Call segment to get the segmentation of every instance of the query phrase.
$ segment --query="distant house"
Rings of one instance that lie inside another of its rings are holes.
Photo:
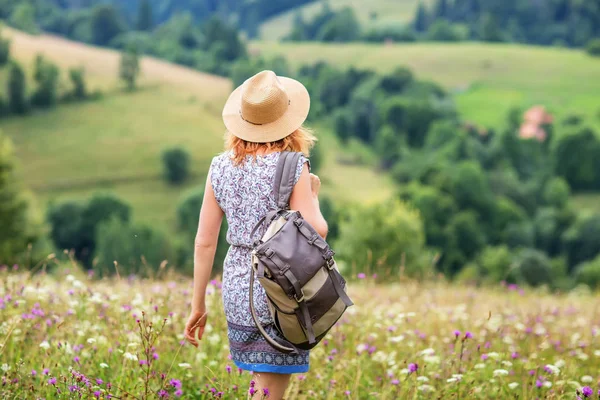
[[[523,139],[535,139],[541,142],[545,141],[547,137],[547,134],[543,127],[553,122],[553,116],[547,112],[544,106],[538,105],[532,107],[524,113],[523,122],[519,130],[519,137]]]

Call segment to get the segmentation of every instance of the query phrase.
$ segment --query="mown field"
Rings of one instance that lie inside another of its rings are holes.
[[[363,28],[368,29],[372,27],[403,23],[410,23],[414,16],[418,4],[418,0],[374,0],[365,2],[361,0],[328,0],[328,3],[333,10],[337,10],[344,7],[352,7]],[[323,1],[315,1],[278,15],[266,21],[261,25],[260,32],[260,37],[264,40],[277,40],[289,34],[291,30],[295,15],[299,13],[307,19],[311,18],[321,10],[323,5]],[[433,0],[425,0],[425,4],[432,4]]]
[[[254,50],[266,56],[284,55],[293,67],[322,60],[342,68],[353,67],[371,69],[382,72],[388,72],[399,66],[407,66],[419,77],[439,83],[455,94],[458,108],[466,120],[492,127],[501,127],[510,108],[514,106],[527,107],[536,104],[543,104],[559,118],[575,113],[583,117],[591,124],[600,127],[600,59],[594,58],[579,50],[506,44],[462,43],[426,43],[385,45],[381,44],[365,44],[283,43],[263,41],[251,43]]]
[[[19,161],[19,173],[25,185],[32,189],[42,204],[67,198],[84,198],[96,191],[112,191],[133,205],[135,219],[164,226],[173,224],[178,198],[189,188],[203,184],[211,158],[222,150],[224,127],[221,120],[222,106],[231,89],[231,81],[150,58],[144,58],[141,64],[142,73],[139,90],[133,93],[124,93],[118,81],[119,53],[110,50],[96,48],[46,35],[33,37],[7,28],[4,32],[12,38],[13,55],[30,69],[38,51],[63,68],[84,65],[91,90],[100,89],[105,93],[101,100],[61,106],[47,111],[37,111],[25,118],[15,117],[0,121],[0,128],[14,140]],[[325,191],[340,200],[368,201],[389,195],[394,189],[389,179],[369,167],[339,164],[338,159],[343,152],[333,135],[324,130],[317,132],[326,145],[330,156],[326,157],[322,171]],[[174,145],[186,147],[192,156],[192,177],[186,185],[173,187],[166,184],[162,178],[160,155],[163,149]],[[61,86],[67,85],[66,70],[63,71]],[[0,81],[5,79],[5,71],[1,72]]]
[[[474,399],[574,399],[578,390],[597,392],[600,364],[599,321],[596,297],[584,291],[575,291],[567,295],[553,295],[507,286],[485,289],[447,285],[443,282],[420,284],[400,280],[391,286],[378,286],[368,277],[351,283],[350,294],[355,303],[319,346],[311,352],[310,373],[293,376],[287,399],[447,399],[451,398]],[[0,398],[91,398],[157,398],[162,389],[172,398],[192,399],[245,399],[251,378],[250,373],[238,371],[229,358],[225,319],[221,309],[220,284],[216,279],[208,288],[209,323],[199,349],[183,342],[182,332],[187,318],[192,286],[190,282],[162,269],[155,280],[122,279],[95,281],[76,269],[60,268],[51,275],[39,274],[32,277],[2,266],[0,274],[0,365],[3,384],[0,388]]]

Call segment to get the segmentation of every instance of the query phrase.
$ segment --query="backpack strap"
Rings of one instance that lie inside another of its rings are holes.
[[[289,209],[289,201],[294,185],[296,169],[302,153],[296,152],[282,151],[280,155],[276,171],[274,183],[274,191],[278,209]]]

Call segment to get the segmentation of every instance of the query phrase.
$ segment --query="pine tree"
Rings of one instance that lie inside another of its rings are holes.
[[[138,15],[137,26],[137,30],[142,31],[151,31],[154,25],[154,22],[152,6],[149,0],[140,0],[139,3]]]
[[[17,262],[17,256],[25,252],[30,238],[28,230],[27,204],[21,195],[15,182],[13,149],[10,140],[0,132],[0,227],[0,259],[4,263],[8,263],[13,261]]]
[[[434,13],[435,18],[447,18],[449,15],[449,10],[448,1],[446,0],[437,0]]]
[[[427,10],[423,2],[419,2],[414,22],[414,28],[416,32],[426,32],[428,28],[428,15]]]
[[[127,84],[127,89],[131,91],[135,89],[136,85],[136,81],[140,71],[139,62],[139,57],[136,49],[130,48],[122,53],[120,67],[120,78]]]
[[[11,61],[10,65],[8,83],[8,99],[10,111],[17,114],[25,114],[28,110],[28,104],[26,96],[26,84],[24,71],[20,65],[15,61]]]

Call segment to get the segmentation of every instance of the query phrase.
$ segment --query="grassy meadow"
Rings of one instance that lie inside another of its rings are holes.
[[[418,4],[418,0],[374,0],[366,2],[361,0],[328,0],[329,5],[334,11],[344,7],[352,7],[354,10],[359,21],[365,29],[376,26],[383,26],[391,24],[406,23],[410,23],[414,16]],[[277,15],[262,23],[260,29],[260,37],[264,40],[278,40],[290,33],[295,15],[300,12],[306,20],[321,12],[323,1],[314,1],[286,12]],[[433,4],[432,0],[425,0],[425,4]]]
[[[342,68],[353,67],[371,69],[381,72],[388,72],[399,66],[407,66],[419,77],[439,83],[455,94],[457,106],[464,118],[475,123],[493,127],[501,127],[508,111],[512,106],[526,107],[537,104],[543,104],[560,119],[563,116],[575,113],[585,118],[589,122],[600,128],[600,60],[592,57],[580,50],[507,44],[471,43],[444,43],[380,44],[352,43],[348,44],[300,43],[289,43],[265,41],[252,43],[252,49],[266,56],[284,55],[293,67],[322,60]]]
[[[97,191],[112,191],[133,205],[135,219],[169,228],[173,225],[177,202],[184,191],[203,183],[211,158],[222,150],[224,127],[221,120],[221,109],[232,87],[229,80],[150,58],[144,58],[141,63],[140,89],[132,93],[123,92],[118,80],[119,54],[111,50],[96,48],[47,35],[31,36],[5,28],[5,33],[12,38],[13,55],[30,70],[35,56],[39,51],[62,68],[84,66],[90,90],[101,89],[104,94],[100,100],[59,106],[47,111],[37,111],[26,117],[14,117],[0,121],[0,128],[14,141],[19,161],[19,173],[25,185],[33,191],[42,204],[68,198],[85,198]],[[322,171],[324,190],[339,200],[369,201],[386,196],[394,190],[390,180],[368,166],[345,165],[338,162],[343,152],[333,135],[324,129],[317,132],[332,155],[325,160]],[[164,148],[177,145],[186,147],[192,156],[192,177],[186,185],[170,186],[163,181],[160,154]],[[66,70],[62,70],[62,86],[67,85]],[[0,79],[5,79],[3,70]]]
[[[485,289],[451,286],[441,282],[418,284],[401,280],[392,286],[377,286],[368,278],[354,280],[349,289],[355,304],[311,354],[311,370],[306,375],[294,375],[286,399],[430,399],[434,398],[493,399],[519,398],[574,399],[578,390],[597,390],[600,364],[599,326],[597,303],[590,293],[575,291],[567,295],[552,295],[506,286]],[[70,398],[79,394],[84,398],[158,398],[163,389],[171,398],[194,399],[245,399],[252,376],[247,372],[240,372],[229,359],[226,324],[222,309],[219,280],[212,281],[208,289],[209,322],[199,349],[184,342],[182,334],[189,310],[192,286],[190,279],[183,279],[163,269],[154,280],[122,279],[95,281],[74,267],[70,270],[63,266],[51,274],[26,275],[6,267],[0,270],[0,364],[3,377],[0,398]]]

